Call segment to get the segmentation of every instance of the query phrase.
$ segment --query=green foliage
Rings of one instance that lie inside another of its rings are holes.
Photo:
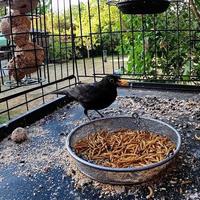
[[[49,11],[50,11],[51,6],[52,2],[52,0],[46,0],[44,1],[40,1],[40,5],[41,3],[39,10],[40,8],[40,14],[44,14]]]
[[[5,14],[5,8],[4,7],[0,7],[0,16],[4,16]]]
[[[55,38],[52,38],[52,42],[50,43],[49,52],[50,60],[54,62],[61,62],[68,61],[72,56],[72,48],[71,43],[67,43],[67,41],[63,41],[62,38],[57,37],[53,37]]]
[[[68,11],[66,15],[63,13],[59,15],[50,11],[45,15],[45,23],[43,20],[42,24],[45,24],[46,28],[46,31],[50,33],[50,35],[53,35],[50,37],[49,48],[49,56],[51,61],[56,62],[61,62],[68,61],[72,56],[72,46],[70,34],[71,34],[70,25],[70,16]],[[52,0],[48,1],[50,2]]]
[[[76,5],[72,7],[72,23],[70,16],[70,10],[67,10],[59,15],[49,12],[46,16],[46,26],[49,32],[53,34],[69,35],[73,32],[76,35],[75,42],[76,47],[83,50],[90,49],[101,54],[103,49],[107,49],[108,53],[121,54],[129,58],[125,66],[125,73],[141,77],[145,77],[149,79],[159,79],[163,80],[167,79],[188,81],[192,77],[200,77],[200,59],[199,55],[200,45],[196,44],[191,44],[191,40],[195,37],[200,38],[198,31],[199,27],[199,20],[193,12],[189,12],[188,4],[179,2],[178,7],[173,2],[167,12],[156,16],[152,15],[145,15],[141,16],[137,15],[125,15],[121,14],[121,19],[119,9],[114,6],[109,7],[106,0],[90,0],[90,6],[86,3],[81,3],[80,8]],[[72,54],[70,43],[69,48],[65,48],[65,43],[60,43],[58,37],[51,46],[50,55],[58,60],[69,59]],[[195,0],[197,8],[200,8],[200,0]]]
[[[200,9],[200,0],[194,0],[195,6],[196,6],[199,11]]]
[[[81,3],[80,8],[81,14],[73,12],[73,18],[75,29],[74,33],[75,33],[77,37],[78,37],[83,35],[87,37],[84,37],[80,40],[78,45],[82,45],[87,48],[91,48],[92,47],[94,49],[99,46],[103,49],[105,49],[109,52],[113,51],[119,43],[119,35],[115,34],[112,34],[112,35],[108,32],[116,31],[118,26],[119,16],[119,12],[117,8],[115,7],[110,7],[110,18],[109,15],[109,10],[105,0],[100,1],[98,0],[91,0],[89,10],[87,4]],[[97,33],[91,35],[90,33]],[[98,2],[99,4],[99,10],[98,7]],[[81,17],[81,22],[80,20]]]
[[[8,117],[7,114],[1,114],[0,117],[0,124],[6,123],[8,121]]]
[[[168,10],[167,21],[166,21],[166,14],[159,14],[155,19],[152,15],[142,16],[135,16],[125,15],[122,17],[123,21],[123,26],[129,30],[135,29],[135,33],[125,33],[122,40],[117,49],[121,53],[128,55],[128,59],[127,66],[125,66],[125,72],[128,74],[148,75],[148,79],[169,79],[170,76],[174,80],[189,80],[192,76],[196,76],[200,74],[199,67],[199,57],[198,48],[192,45],[190,41],[192,36],[190,29],[198,30],[198,24],[193,14],[191,14],[191,20],[189,23],[189,14],[187,4],[182,4],[179,9],[178,16],[173,4]],[[163,75],[158,77],[157,75]]]

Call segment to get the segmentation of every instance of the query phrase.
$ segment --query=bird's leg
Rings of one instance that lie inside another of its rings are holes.
[[[103,114],[101,114],[98,110],[94,110],[102,117],[104,117]]]
[[[84,109],[84,113],[87,117],[89,120],[90,122],[91,120],[91,119],[88,115],[88,110],[86,109]]]

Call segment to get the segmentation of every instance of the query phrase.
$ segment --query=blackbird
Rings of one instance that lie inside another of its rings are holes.
[[[129,83],[127,81],[120,79],[120,77],[116,75],[107,75],[99,82],[97,82],[89,84],[81,84],[73,88],[66,90],[54,92],[53,94],[56,94],[65,95],[66,98],[70,100],[79,102],[82,106],[84,109],[84,113],[88,118],[90,121],[90,117],[88,115],[88,110],[94,110],[102,117],[104,116],[98,111],[105,108],[111,105],[115,100],[117,96],[117,86],[121,86],[126,85]]]

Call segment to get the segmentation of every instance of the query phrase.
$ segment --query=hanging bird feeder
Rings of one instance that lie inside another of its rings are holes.
[[[18,10],[20,13],[25,14],[23,13],[28,13],[34,10],[37,6],[39,2],[39,0],[0,0],[0,6],[10,6],[10,8],[14,10]]]
[[[108,4],[111,5],[116,5],[122,13],[127,14],[154,14],[161,13],[167,10],[170,4],[170,1],[168,0],[117,0],[119,1],[108,0]]]

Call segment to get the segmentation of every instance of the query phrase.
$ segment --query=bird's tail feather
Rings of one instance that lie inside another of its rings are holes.
[[[56,91],[51,93],[51,94],[64,95],[66,99],[73,100],[75,99],[69,94],[70,93],[66,90],[61,90],[63,91]]]
[[[55,94],[68,96],[69,95],[68,91],[64,90],[62,91],[56,91],[51,93],[51,94]]]

